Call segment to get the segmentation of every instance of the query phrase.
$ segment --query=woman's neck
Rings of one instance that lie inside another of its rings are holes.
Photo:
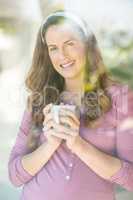
[[[83,77],[79,77],[81,78],[73,79],[67,79],[65,80],[64,91],[68,91],[69,92],[82,94],[84,90]]]

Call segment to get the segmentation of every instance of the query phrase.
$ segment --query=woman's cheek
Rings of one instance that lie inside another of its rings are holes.
[[[58,64],[59,63],[57,54],[51,54],[50,57],[52,64],[56,67]]]

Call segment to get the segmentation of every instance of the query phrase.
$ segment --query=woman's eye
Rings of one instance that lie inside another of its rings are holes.
[[[73,46],[75,44],[73,42],[69,42],[68,44],[69,46]]]
[[[48,50],[50,51],[54,51],[58,48],[55,47],[53,47]]]

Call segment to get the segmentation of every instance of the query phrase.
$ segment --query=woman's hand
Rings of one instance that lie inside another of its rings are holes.
[[[45,107],[43,110],[43,113],[45,118],[44,119],[44,123],[43,121],[44,129],[43,127],[44,134],[47,139],[49,143],[57,145],[60,145],[62,141],[62,139],[58,137],[57,138],[54,134],[56,130],[53,128],[53,126],[55,122],[54,123],[51,112],[52,105],[53,107],[52,103],[50,104],[49,104],[46,106]]]
[[[79,137],[79,132],[80,122],[77,116],[70,110],[66,108],[62,108],[61,107],[59,116],[60,122],[60,124],[58,124],[52,121],[49,122],[49,126],[51,127],[51,126],[57,131],[53,131],[51,134],[54,136],[58,137],[58,138],[66,140],[66,143],[69,149],[73,149],[72,148],[76,143],[76,142]],[[67,125],[69,126],[66,126]]]

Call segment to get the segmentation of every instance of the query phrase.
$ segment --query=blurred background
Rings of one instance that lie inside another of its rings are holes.
[[[105,0],[72,0],[27,0],[20,1],[14,0],[0,0],[0,128],[1,132],[0,149],[0,200],[18,200],[22,188],[14,188],[11,184],[8,179],[7,165],[9,154],[14,143],[25,106],[27,94],[24,85],[24,80],[27,72],[31,64],[33,50],[35,45],[36,35],[40,25],[45,17],[46,16],[53,11],[64,8],[77,12],[87,21],[90,27],[96,35],[106,65],[116,79],[129,84],[130,87],[133,87],[133,28],[132,24],[133,16],[133,0],[113,0],[109,1]],[[125,191],[122,187],[117,187],[116,192],[116,200],[129,200],[133,199],[133,193]]]

